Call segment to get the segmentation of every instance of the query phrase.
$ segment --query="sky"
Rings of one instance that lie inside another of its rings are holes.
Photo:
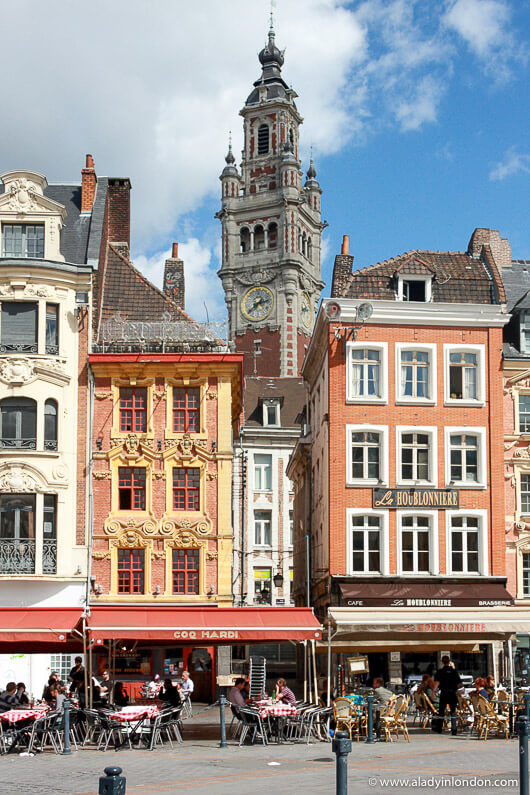
[[[530,158],[529,111],[530,4],[525,0],[366,0],[360,3],[331,0],[274,0],[276,43],[286,50],[283,77],[298,93],[297,105],[304,119],[301,138],[304,171],[312,145],[322,196],[323,217],[328,223],[323,242],[324,296],[329,294],[334,257],[347,233],[355,267],[363,267],[412,249],[465,250],[474,227],[492,227],[510,240],[514,257],[530,258],[529,212]],[[21,167],[45,174],[49,182],[79,182],[86,152],[93,155],[98,175],[130,177],[132,185],[131,253],[135,264],[160,287],[164,263],[174,240],[185,263],[187,311],[197,319],[221,319],[226,315],[218,271],[221,224],[213,217],[219,208],[220,181],[230,130],[236,155],[242,147],[242,120],[238,113],[260,72],[257,54],[266,41],[271,0],[111,0],[72,3],[67,0],[18,0],[2,7],[3,29],[23,33],[2,38],[5,73],[1,91],[0,173]]]

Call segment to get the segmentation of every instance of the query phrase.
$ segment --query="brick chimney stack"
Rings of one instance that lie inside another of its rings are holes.
[[[178,243],[173,243],[172,248],[172,256],[165,261],[163,287],[164,293],[175,301],[179,308],[185,310],[185,292],[184,263],[182,259],[178,258]]]
[[[97,178],[95,170],[94,161],[92,155],[88,154],[86,156],[86,166],[82,170],[81,207],[81,212],[91,212],[95,196],[97,183]]]
[[[511,267],[511,248],[507,238],[501,238],[500,233],[496,230],[484,228],[475,228],[468,245],[468,254],[475,258],[480,258],[482,247],[486,245],[490,245],[491,253],[500,272],[504,268]]]
[[[354,257],[349,254],[349,235],[344,235],[340,254],[335,257],[332,281],[331,293],[331,297],[345,297],[352,273]]]

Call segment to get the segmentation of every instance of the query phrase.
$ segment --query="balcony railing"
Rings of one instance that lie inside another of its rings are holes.
[[[98,341],[94,346],[94,352],[134,352],[138,351],[161,352],[206,352],[210,351],[223,352],[229,350],[228,335],[228,324],[224,321],[200,323],[193,321],[164,319],[159,321],[129,321],[116,314],[102,324]]]
[[[0,539],[0,574],[31,574],[35,573],[35,539],[18,540],[6,539]]]
[[[57,440],[45,440],[44,443],[44,449],[48,451],[55,451],[58,449],[58,445]]]
[[[42,569],[44,574],[55,574],[57,569],[57,543],[56,538],[52,540],[45,540],[43,543],[43,564]]]
[[[59,351],[58,345],[56,345],[46,344],[46,354],[49,355],[58,355]]]
[[[25,449],[36,450],[36,438],[19,438],[15,439],[9,438],[2,438],[0,441],[0,447],[7,449]]]
[[[14,352],[19,353],[37,353],[37,342],[29,344],[15,343],[0,343],[0,353],[10,353]]]

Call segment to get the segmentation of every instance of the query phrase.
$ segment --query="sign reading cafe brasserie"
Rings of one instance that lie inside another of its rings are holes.
[[[401,488],[395,489],[373,488],[373,507],[394,509],[405,508],[429,508],[434,509],[459,508],[459,494],[458,490],[450,489],[412,489]]]

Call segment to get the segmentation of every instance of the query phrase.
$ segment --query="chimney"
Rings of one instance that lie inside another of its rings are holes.
[[[179,308],[185,310],[185,291],[184,264],[183,260],[178,258],[178,243],[174,242],[172,246],[172,254],[170,258],[166,259],[165,264],[164,271],[163,290],[166,295],[176,302]]]
[[[96,192],[97,180],[94,163],[92,155],[88,154],[86,156],[86,165],[84,169],[82,169],[81,206],[81,212],[91,212]]]
[[[352,255],[349,255],[349,235],[344,235],[340,254],[335,257],[332,281],[331,293],[331,297],[345,297],[346,293],[351,277],[354,258]]]
[[[492,255],[499,270],[511,267],[511,248],[507,238],[501,238],[500,234],[497,230],[493,230],[484,228],[475,228],[468,245],[468,254],[475,258],[479,259],[483,245],[489,245],[491,250]]]
[[[130,247],[130,196],[131,184],[129,178],[108,178],[106,209],[107,237],[108,242],[112,243],[117,241],[126,243]]]

